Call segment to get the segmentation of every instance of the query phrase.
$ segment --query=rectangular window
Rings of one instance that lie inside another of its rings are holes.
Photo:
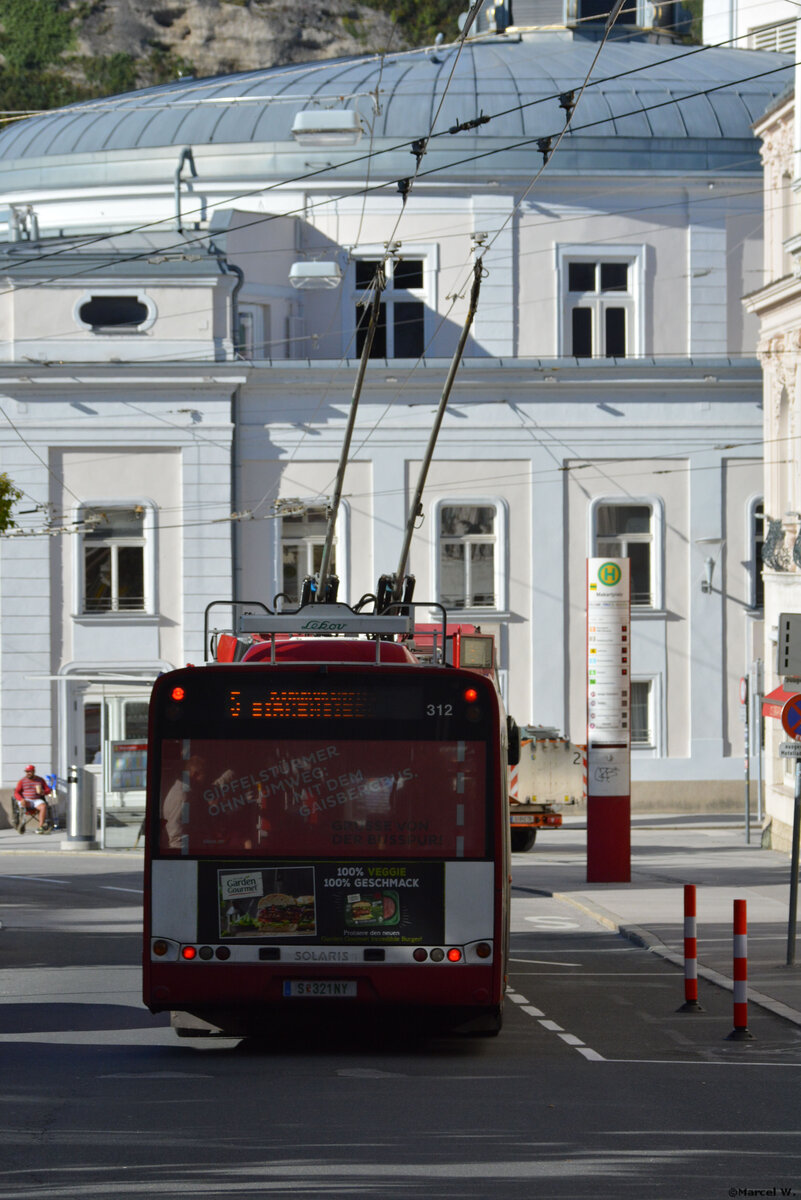
[[[478,858],[484,854],[486,841],[486,755],[480,736],[466,740],[461,730],[458,737],[421,740],[417,735],[397,736],[397,720],[389,738],[336,734],[323,741],[281,734],[279,717],[266,723],[262,738],[167,740],[162,741],[162,824],[159,850],[197,855],[254,854],[311,858],[329,855],[398,858]],[[234,804],[226,800],[232,776],[241,785]],[[459,782],[458,803],[453,801],[456,778]],[[425,838],[408,832],[426,829]]]
[[[147,739],[148,731],[148,719],[149,705],[148,701],[126,700],[123,704],[123,714],[124,740],[131,741],[142,741]]]
[[[300,602],[303,581],[308,576],[315,576],[320,569],[327,530],[327,515],[325,506],[309,506],[303,512],[281,516],[281,552],[282,574],[280,591],[283,595],[285,607],[296,607]],[[336,573],[336,538],[332,550],[331,573]]]
[[[572,310],[572,352],[575,357],[592,357],[592,311],[588,308],[577,307]]]
[[[654,603],[654,556],[653,505],[643,503],[605,502],[598,505],[595,514],[595,555],[601,557],[620,558],[627,557],[630,561],[632,607],[652,607]]]
[[[603,22],[607,20],[612,4],[607,0],[578,0],[577,7],[577,16],[578,20],[585,23],[594,21]],[[637,3],[625,4],[617,18],[617,24],[637,24]]]
[[[496,607],[495,571],[496,563],[496,509],[493,505],[473,506],[442,505],[439,512],[439,583],[440,601],[449,609]]]
[[[558,352],[578,358],[598,357],[607,358],[624,358],[637,352],[635,341],[635,287],[640,274],[637,268],[638,255],[633,253],[625,259],[618,257],[605,258],[589,247],[584,255],[579,248],[561,247],[558,251],[558,265],[562,278],[562,343]]]
[[[423,294],[425,279],[425,262],[422,257],[398,260],[385,263],[386,286],[382,294],[378,324],[370,353],[370,358],[419,358],[425,349],[425,302]],[[364,296],[358,296],[355,312],[356,340],[356,353],[360,356],[363,350],[370,312],[370,289],[381,259],[357,259],[354,264],[354,279],[356,292],[364,292]]]
[[[656,743],[654,726],[653,709],[653,680],[631,680],[631,715],[630,720],[632,748],[639,747],[654,747]]]
[[[96,508],[83,510],[82,519],[86,530],[83,535],[83,611],[88,614],[107,613],[142,612],[145,608],[144,567],[145,543],[143,523],[144,510],[140,505],[129,508]]]

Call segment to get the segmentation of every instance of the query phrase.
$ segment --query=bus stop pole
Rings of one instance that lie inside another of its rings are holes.
[[[100,831],[100,845],[102,849],[106,849],[106,783],[108,767],[108,753],[109,749],[106,738],[106,722],[105,685],[101,689],[100,724],[101,758],[101,770],[100,774],[101,792]]]
[[[753,722],[752,726],[756,743],[757,775],[757,819],[761,828],[764,817],[763,802],[763,757],[764,719],[762,711],[763,692],[762,659],[757,659],[754,664],[754,673],[755,685],[753,690],[755,701],[753,712]]]
[[[750,844],[750,753],[751,749],[750,742],[749,701],[750,688],[748,686],[748,678],[742,680],[745,685],[745,691],[743,703],[744,713],[744,740],[745,756],[744,760],[745,776],[745,815],[746,845]]]
[[[795,962],[799,861],[799,848],[801,836],[801,758],[796,758],[795,763],[794,786],[794,798],[791,863],[790,895],[786,965],[792,966]]]

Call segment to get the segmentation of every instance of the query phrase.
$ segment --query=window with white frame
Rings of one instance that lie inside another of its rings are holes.
[[[557,267],[559,275],[560,317],[559,354],[580,358],[624,358],[640,353],[642,314],[640,291],[642,249],[627,249],[611,252],[605,247],[559,246],[557,250]]]
[[[749,537],[748,548],[749,596],[749,606],[753,609],[758,610],[764,608],[764,588],[762,550],[764,542],[764,505],[761,498],[755,498],[748,507],[748,533]]]
[[[438,549],[439,599],[447,609],[499,608],[498,584],[499,550],[498,528],[499,506],[489,503],[477,504],[451,503],[441,504],[438,513]]]
[[[602,500],[595,504],[593,513],[594,553],[596,557],[628,558],[630,562],[631,594],[632,607],[656,607],[656,568],[657,564],[656,543],[656,514],[654,504],[650,502],[622,499],[618,500]]]
[[[308,506],[299,512],[287,514],[281,517],[281,591],[286,607],[298,606],[303,582],[307,576],[315,576],[320,569],[327,530],[327,511],[324,505]],[[332,550],[331,573],[336,574],[337,547],[335,538]]]
[[[656,749],[657,741],[655,714],[655,681],[651,679],[631,679],[630,712],[631,749],[642,748]]]
[[[378,322],[370,353],[370,358],[417,358],[422,355],[425,347],[425,290],[426,260],[422,255],[387,262],[385,266],[386,286],[382,294]],[[356,354],[360,356],[363,350],[370,314],[371,286],[382,260],[378,258],[358,258],[353,263],[355,296]]]
[[[84,293],[78,301],[74,313],[78,325],[97,334],[134,334],[151,328],[157,318],[154,302],[143,292],[113,294],[101,288],[98,292]]]
[[[137,613],[146,612],[146,518],[148,514],[144,505],[108,505],[84,508],[80,516],[84,529],[81,540],[82,568],[81,611],[86,615]]]

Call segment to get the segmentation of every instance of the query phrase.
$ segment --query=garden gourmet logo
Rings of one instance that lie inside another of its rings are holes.
[[[615,562],[607,562],[602,564],[598,571],[598,579],[604,586],[613,587],[620,581],[622,573],[620,568]]]
[[[304,630],[335,631],[340,631],[345,629],[345,624],[322,620],[320,621],[314,621],[312,620],[305,623],[300,629]]]

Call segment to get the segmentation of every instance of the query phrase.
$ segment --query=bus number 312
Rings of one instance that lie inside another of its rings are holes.
[[[426,714],[429,716],[453,716],[453,708],[452,704],[441,703],[443,704],[428,704],[426,707]]]

